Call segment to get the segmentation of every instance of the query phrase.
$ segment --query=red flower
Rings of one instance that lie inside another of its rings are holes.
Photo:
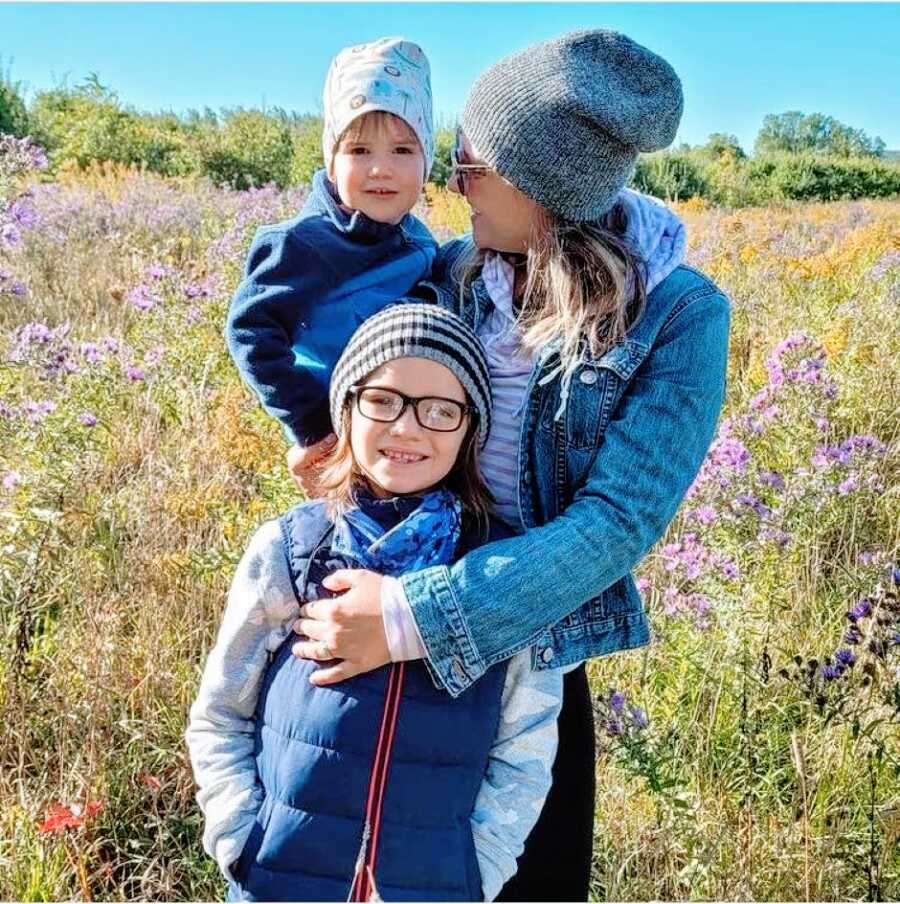
[[[104,808],[104,803],[100,801],[90,801],[82,808],[78,803],[68,807],[59,802],[52,804],[45,819],[38,828],[39,832],[45,834],[63,831],[68,828],[78,828],[84,825],[86,820],[94,816]]]
[[[139,773],[138,778],[154,792],[158,792],[161,790],[162,784],[160,779],[146,771]]]

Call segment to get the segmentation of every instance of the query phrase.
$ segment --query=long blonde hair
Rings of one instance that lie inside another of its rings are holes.
[[[543,208],[529,238],[527,253],[518,261],[526,267],[524,287],[516,303],[523,345],[533,352],[555,337],[561,339],[560,360],[564,371],[572,371],[586,351],[594,359],[623,340],[628,331],[641,316],[646,302],[645,280],[640,260],[623,238],[627,221],[623,206],[617,203],[601,221],[570,222]],[[461,297],[483,266],[485,252],[473,246],[453,263],[452,276],[459,282]]]

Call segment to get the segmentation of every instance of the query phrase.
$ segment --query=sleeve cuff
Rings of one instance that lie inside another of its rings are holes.
[[[332,432],[332,426],[328,402],[326,398],[304,416],[293,421],[283,423],[285,433],[288,440],[301,446],[306,447],[314,444]]]
[[[384,576],[382,584],[382,613],[386,637],[392,661],[397,662],[424,658],[426,650],[418,631],[413,615],[400,580],[391,576]]]
[[[232,868],[239,859],[253,829],[254,821],[250,818],[245,826],[218,839],[215,846],[215,859],[223,875],[230,881],[235,881],[236,877],[232,874]]]
[[[400,580],[427,655],[425,662],[436,687],[443,688],[453,697],[457,697],[485,672],[486,666],[473,643],[450,582],[449,569],[445,566],[437,566],[403,576]]]

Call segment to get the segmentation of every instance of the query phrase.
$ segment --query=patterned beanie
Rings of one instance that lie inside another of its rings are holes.
[[[546,208],[573,222],[597,220],[613,206],[616,196],[632,175],[639,153],[666,148],[675,138],[683,107],[681,81],[667,61],[618,32],[600,29],[576,31],[532,46],[499,61],[480,76],[470,92],[461,121],[465,133],[481,157],[517,188]]]
[[[366,113],[377,111],[392,113],[406,122],[419,140],[425,157],[425,176],[430,172],[434,155],[434,143],[430,67],[424,52],[417,44],[398,38],[383,38],[372,42],[346,48],[340,51],[331,63],[326,79],[323,96],[324,115],[323,154],[327,167],[331,163],[339,138],[354,119]]]
[[[490,431],[492,398],[488,365],[482,345],[473,330],[457,315],[438,305],[411,301],[393,304],[367,319],[356,331],[337,362],[330,382],[330,411],[334,430],[339,436],[342,428],[342,412],[351,386],[356,385],[382,364],[403,357],[427,358],[444,365],[457,377],[479,414],[478,433],[479,446],[483,447]]]

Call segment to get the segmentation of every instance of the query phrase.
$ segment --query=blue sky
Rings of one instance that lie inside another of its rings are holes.
[[[883,139],[889,149],[900,149],[900,64],[900,4],[774,4],[552,3],[244,4],[14,4],[0,3],[0,61],[33,93],[67,80],[71,86],[93,71],[127,103],[141,110],[276,106],[299,111],[319,111],[322,82],[330,59],[340,47],[385,35],[403,35],[421,44],[431,60],[436,114],[450,119],[461,110],[467,90],[479,72],[504,54],[572,28],[605,26],[620,30],[669,59],[683,80],[687,108],[677,140],[701,144],[711,131],[733,132],[749,150],[765,114],[788,111],[822,112]]]

